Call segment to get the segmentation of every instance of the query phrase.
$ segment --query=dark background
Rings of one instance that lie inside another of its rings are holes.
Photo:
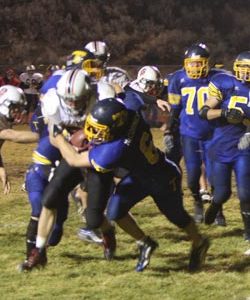
[[[227,67],[231,68],[232,61],[238,53],[244,50],[250,50],[250,31],[249,24],[250,0],[122,0],[0,0],[0,66],[10,65],[20,69],[27,64],[63,64],[67,55],[74,50],[78,49],[91,40],[105,40],[111,49],[111,64],[122,65],[171,65],[175,68],[182,64],[184,49],[195,42],[204,42],[209,46],[214,62],[224,63]]]

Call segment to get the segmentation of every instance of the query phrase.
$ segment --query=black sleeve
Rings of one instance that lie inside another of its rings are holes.
[[[169,119],[168,118],[166,133],[172,133],[179,129],[179,117],[181,110],[182,109],[178,109],[172,108],[170,112]]]

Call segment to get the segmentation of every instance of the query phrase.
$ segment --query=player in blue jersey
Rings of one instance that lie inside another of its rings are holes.
[[[185,53],[184,64],[184,68],[173,73],[170,78],[168,88],[168,100],[171,105],[171,110],[168,128],[165,133],[165,140],[168,144],[172,140],[175,135],[178,139],[178,131],[180,134],[181,145],[187,172],[187,178],[188,186],[192,193],[194,199],[195,211],[194,215],[195,221],[199,223],[203,221],[203,204],[200,192],[200,180],[202,169],[202,164],[206,165],[207,176],[209,177],[209,163],[206,154],[206,149],[213,132],[213,126],[206,120],[199,118],[199,111],[208,97],[208,85],[212,76],[220,71],[213,69],[209,69],[209,60],[210,54],[207,45],[201,44],[195,44],[188,48]],[[218,217],[218,224],[225,225],[225,220],[221,211]],[[172,149],[178,153],[178,158],[181,158],[180,149]],[[176,142],[180,147],[180,143]],[[171,151],[171,142],[170,149]]]
[[[91,94],[90,80],[86,72],[79,70],[72,70],[64,73],[58,82],[56,88],[48,91],[49,95],[45,94],[41,102],[41,110],[37,111],[37,115],[33,119],[31,126],[35,132],[39,133],[40,137],[38,145],[32,154],[33,162],[28,171],[26,177],[26,189],[29,195],[29,199],[32,207],[31,218],[28,226],[26,235],[27,239],[27,258],[30,256],[35,247],[38,223],[42,207],[42,200],[45,192],[53,175],[52,173],[56,167],[56,162],[61,160],[60,151],[51,144],[49,138],[49,128],[55,124],[62,126],[69,134],[76,130],[76,126],[82,126],[84,119],[84,112]],[[69,168],[66,163],[61,162],[55,173],[57,176],[54,180],[54,194],[55,200],[60,202],[60,209],[57,214],[56,222],[53,228],[52,234],[47,244],[53,246],[57,245],[60,241],[63,231],[63,224],[67,217],[68,205],[68,194],[61,191],[68,188],[70,192],[83,178],[80,168]],[[42,265],[45,265],[47,261],[46,248],[41,254]],[[28,265],[28,259],[19,266],[21,271],[26,270]],[[61,187],[61,177],[67,176],[67,180]],[[68,99],[64,94],[70,92],[73,88],[74,92]],[[68,90],[64,89],[67,82]],[[44,120],[48,123],[46,126]]]
[[[19,270],[21,271],[25,270],[27,260],[32,250],[35,246],[37,232],[38,222],[42,207],[42,195],[56,167],[56,163],[61,159],[61,155],[57,148],[56,148],[50,144],[47,126],[44,122],[44,117],[42,116],[40,104],[39,104],[33,115],[30,123],[31,131],[39,134],[39,139],[38,144],[32,155],[33,162],[28,169],[26,173],[25,184],[25,190],[27,191],[32,210],[30,220],[27,227],[26,236],[26,260],[19,266]],[[55,224],[50,238],[48,244],[50,246],[55,246],[60,242],[63,231],[63,222],[67,219],[68,207],[68,203],[67,198],[61,201],[63,202],[62,209],[58,212]],[[42,252],[42,259],[44,265],[47,262],[46,251]]]
[[[208,120],[215,120],[215,125],[214,134],[208,152],[209,156],[212,161],[212,170],[211,175],[214,188],[213,200],[205,214],[205,223],[209,224],[213,223],[217,212],[221,204],[227,201],[231,194],[231,175],[234,170],[240,206],[242,216],[245,230],[245,239],[250,241],[250,192],[249,188],[250,176],[250,148],[243,150],[238,149],[238,143],[240,139],[244,134],[250,118],[249,98],[250,90],[250,51],[246,51],[239,54],[234,63],[235,76],[228,74],[219,74],[214,76],[209,83],[209,97],[205,104],[201,109],[200,114],[203,119]]]
[[[205,258],[206,253],[209,247],[209,239],[201,236],[193,220],[185,210],[182,201],[181,178],[179,169],[173,162],[166,160],[164,154],[154,146],[149,128],[139,112],[129,110],[120,102],[115,99],[106,99],[95,104],[85,123],[84,131],[91,144],[91,149],[79,154],[74,149],[63,137],[58,127],[54,127],[54,138],[51,137],[52,141],[60,150],[63,156],[69,164],[75,167],[84,167],[93,168],[99,172],[107,174],[117,168],[121,167],[129,170],[130,174],[121,180],[110,200],[107,213],[109,218],[116,221],[130,235],[137,240],[143,237],[147,238],[144,233],[137,225],[134,219],[130,217],[129,212],[130,208],[150,194],[161,212],[172,222],[186,232],[192,241],[192,248],[189,266],[189,271],[195,271],[199,269]],[[48,224],[53,224],[54,215],[51,209],[44,207],[39,223],[39,239],[46,241],[50,231]],[[157,243],[151,240],[149,245],[142,243],[140,250],[139,260],[136,267],[136,271],[143,271],[149,263],[150,254],[157,247]],[[30,261],[31,268],[40,264],[40,256],[41,248],[37,250]],[[141,100],[134,97],[135,102]]]
[[[162,78],[160,72],[156,66],[143,66],[138,72],[137,78],[124,88],[123,100],[130,109],[137,111],[141,111],[146,122],[151,124],[152,120],[148,118],[148,112],[153,105],[157,106],[160,109],[168,110],[169,106],[166,101],[157,98],[162,89]],[[79,237],[84,240],[89,240],[93,241],[92,229],[96,229],[101,223],[99,222],[103,220],[103,212],[106,206],[109,194],[111,189],[110,182],[107,181],[100,178],[112,179],[111,173],[107,174],[102,174],[93,169],[88,169],[87,173],[89,178],[87,179],[88,185],[87,189],[90,191],[90,184],[98,182],[104,182],[102,191],[103,195],[101,200],[96,191],[96,183],[94,187],[95,191],[91,192],[90,195],[92,200],[88,202],[87,208],[85,210],[87,218],[87,228],[81,228],[79,232]],[[128,173],[128,171],[119,167],[114,173],[116,183]],[[92,194],[96,195],[94,198]],[[109,252],[111,255],[112,251]]]

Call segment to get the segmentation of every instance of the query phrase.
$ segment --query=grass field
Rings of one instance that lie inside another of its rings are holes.
[[[26,193],[21,191],[25,171],[31,159],[32,148],[36,145],[18,145],[11,143],[6,143],[3,148],[3,155],[12,183],[12,193],[6,197],[1,193],[0,202],[0,300],[31,299],[94,299],[148,300],[152,299],[175,300],[230,299],[245,300],[250,299],[250,257],[244,257],[243,253],[250,245],[244,241],[238,201],[234,190],[232,197],[225,207],[225,214],[227,218],[228,226],[223,228],[201,225],[200,229],[210,237],[212,242],[203,271],[193,274],[188,274],[187,269],[190,243],[186,239],[184,234],[164,219],[150,199],[146,199],[134,208],[133,212],[139,223],[146,232],[159,242],[159,247],[153,255],[150,266],[142,274],[134,271],[137,258],[137,249],[133,240],[117,228],[117,234],[118,246],[116,259],[110,262],[104,261],[101,246],[85,243],[79,240],[76,235],[77,229],[82,225],[73,203],[71,203],[70,213],[65,226],[65,233],[61,242],[57,247],[49,249],[49,262],[46,268],[28,273],[19,273],[16,266],[23,260],[25,251],[25,233],[30,211]],[[184,180],[183,184],[185,199],[185,206],[192,213],[192,202]],[[156,141],[160,145],[160,131],[154,130]]]

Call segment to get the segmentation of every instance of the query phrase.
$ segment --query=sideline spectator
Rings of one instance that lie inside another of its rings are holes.
[[[6,68],[3,76],[0,76],[0,86],[7,85],[11,85],[19,87],[21,82],[16,74],[16,72],[11,68]]]

